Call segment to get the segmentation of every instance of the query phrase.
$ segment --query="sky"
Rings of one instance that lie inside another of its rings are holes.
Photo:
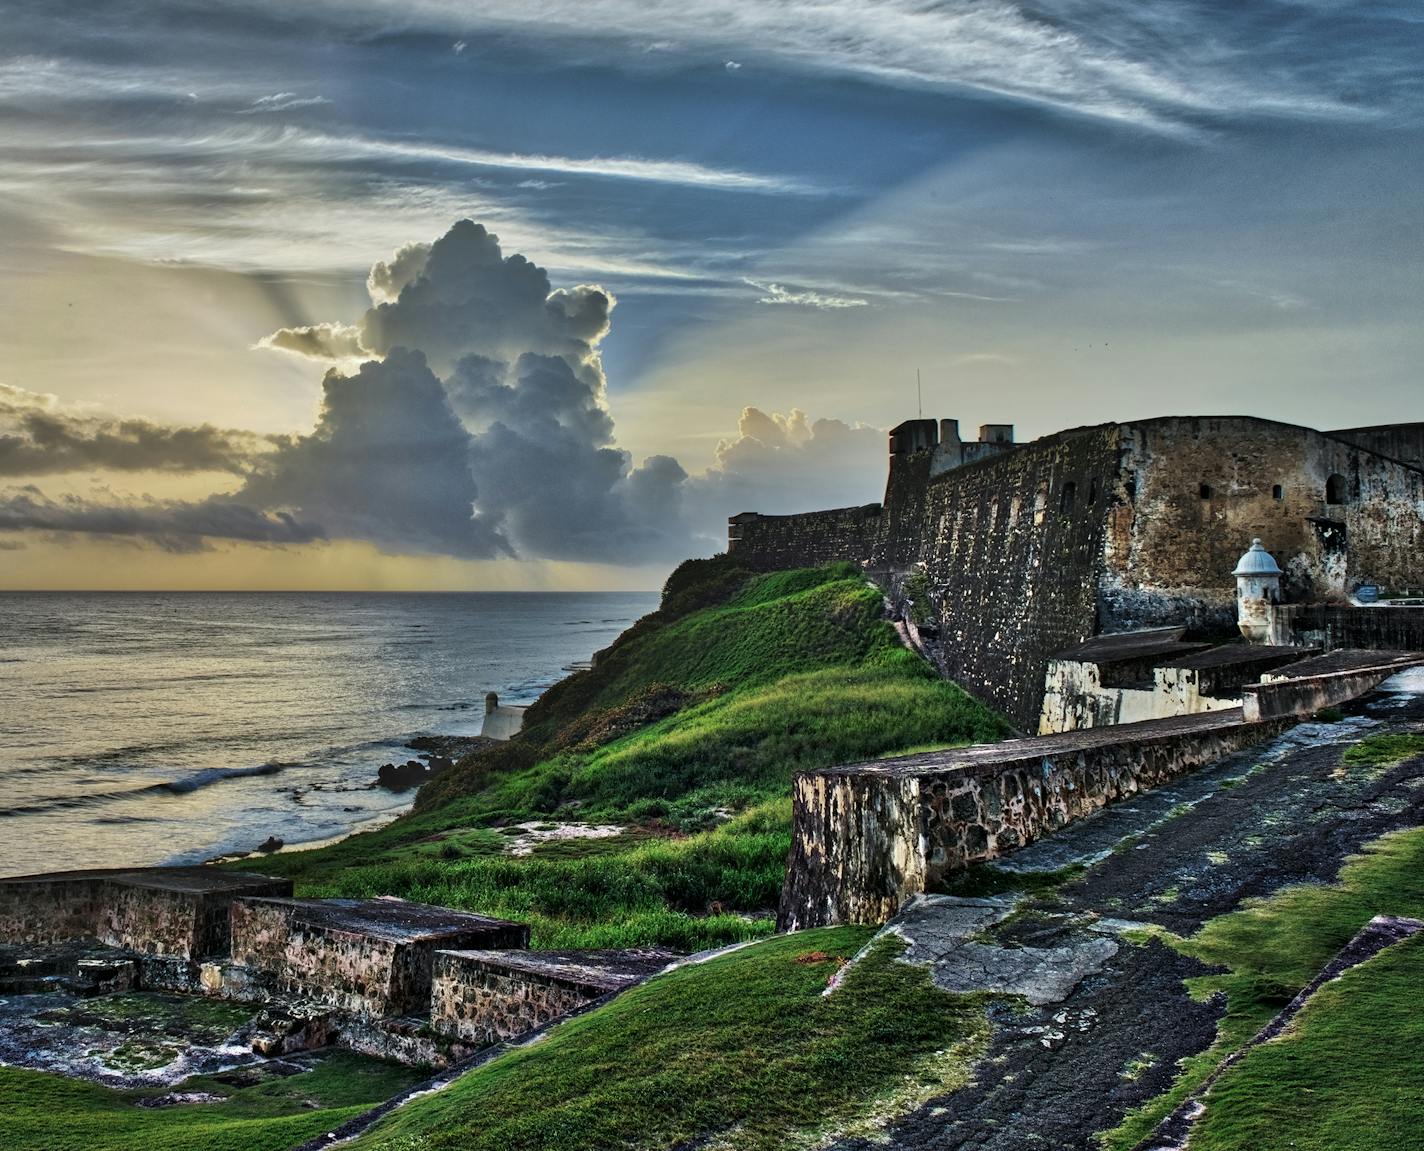
[[[656,587],[677,560],[721,550],[727,516],[875,502],[884,484],[885,428],[917,414],[916,371],[927,415],[1016,425],[1021,440],[1077,425],[1166,414],[1241,413],[1327,428],[1424,419],[1424,13],[1415,2],[1312,0],[987,0],[700,0],[305,0],[0,0],[0,588],[548,589]]]

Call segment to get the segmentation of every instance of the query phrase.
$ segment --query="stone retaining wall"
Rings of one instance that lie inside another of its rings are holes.
[[[423,1010],[429,1002],[434,951],[438,948],[528,946],[528,926],[395,900],[328,900],[246,899],[235,901],[232,910],[232,956],[234,963],[273,973],[282,991],[308,997],[360,1015],[382,1017]]]
[[[492,1043],[523,1034],[586,1003],[625,988],[662,969],[675,957],[670,953],[647,949],[640,950],[575,952],[479,951],[439,951],[435,957],[431,1002],[431,1027],[455,1038],[479,1044]]]
[[[874,923],[892,916],[908,897],[936,886],[952,871],[1003,855],[1101,807],[1160,784],[1191,769],[1275,736],[1293,721],[1284,718],[1247,724],[1239,708],[1157,721],[1026,739],[954,751],[931,753],[798,775],[793,784],[794,816],[793,844],[777,925],[787,931],[844,922]]]

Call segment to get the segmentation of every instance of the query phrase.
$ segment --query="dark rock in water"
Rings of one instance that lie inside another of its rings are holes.
[[[274,835],[270,837],[259,846],[256,850],[263,853],[271,853],[280,850],[284,845],[284,840]]]
[[[393,791],[404,791],[417,786],[426,781],[431,774],[425,765],[414,759],[402,765],[388,764],[382,765],[378,771],[377,785]]]
[[[425,758],[433,760],[437,758],[456,761],[470,753],[497,742],[482,736],[433,735],[421,735],[408,741],[407,746],[421,754]]]

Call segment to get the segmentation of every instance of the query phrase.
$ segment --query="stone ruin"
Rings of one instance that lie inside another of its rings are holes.
[[[529,928],[523,924],[390,897],[367,899],[298,899],[288,879],[201,866],[65,872],[0,879],[0,994],[13,1006],[17,997],[59,992],[81,997],[127,992],[152,992],[258,1005],[263,1011],[243,1037],[260,1056],[282,1055],[334,1045],[405,1062],[442,1066],[631,986],[664,968],[676,956],[656,950],[545,953],[528,950]]]

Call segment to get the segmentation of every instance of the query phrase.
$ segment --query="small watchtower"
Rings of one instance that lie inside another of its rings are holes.
[[[1281,601],[1281,570],[1273,556],[1266,551],[1260,538],[1255,538],[1247,552],[1242,555],[1233,573],[1237,582],[1238,627],[1242,635],[1251,643],[1265,643],[1270,641],[1273,610]]]

